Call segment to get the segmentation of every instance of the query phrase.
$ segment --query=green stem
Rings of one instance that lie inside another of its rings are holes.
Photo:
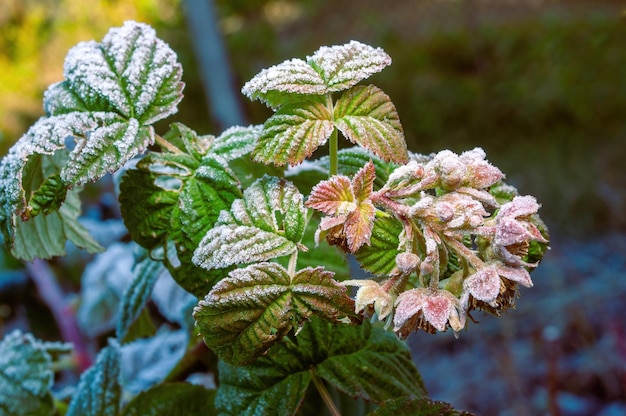
[[[329,177],[338,174],[338,133],[336,128],[333,128],[329,141],[329,157],[330,161],[329,172]],[[334,107],[331,94],[327,93],[327,107],[334,122]]]
[[[341,414],[334,403],[330,395],[323,382],[313,371],[314,370],[309,370],[313,382],[315,386],[327,407],[330,412],[333,416],[341,416]]]

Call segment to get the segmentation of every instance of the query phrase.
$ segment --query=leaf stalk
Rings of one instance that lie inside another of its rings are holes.
[[[312,380],[315,386],[327,407],[330,412],[333,416],[341,416],[341,414],[334,403],[331,397],[322,380],[314,373],[312,369],[308,371],[311,375]]]

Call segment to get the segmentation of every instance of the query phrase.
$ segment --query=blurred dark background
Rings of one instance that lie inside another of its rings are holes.
[[[382,88],[397,106],[411,151],[428,153],[446,148],[459,152],[478,146],[485,148],[488,159],[507,174],[507,179],[523,193],[535,195],[543,205],[540,213],[552,232],[552,250],[533,277],[536,287],[522,292],[518,310],[500,319],[485,316],[457,341],[450,335],[415,334],[410,341],[432,397],[480,414],[517,414],[609,415],[626,414],[626,331],[622,295],[626,295],[626,93],[626,5],[618,0],[351,0],[347,1],[319,0],[214,0],[214,21],[206,20],[204,30],[218,29],[236,91],[260,70],[289,58],[310,56],[319,46],[343,43],[353,39],[381,47],[393,58],[393,65],[368,80]],[[116,0],[85,2],[81,0],[3,0],[0,11],[0,156],[42,114],[41,97],[48,84],[62,79],[62,62],[68,48],[82,40],[101,39],[108,29],[130,19],[147,22],[176,50],[184,68],[185,96],[178,114],[159,125],[162,133],[170,121],[183,121],[201,133],[220,133],[224,123],[214,109],[222,103],[205,99],[204,88],[212,72],[223,68],[201,67],[193,48],[206,47],[207,37],[190,35],[185,9],[198,6],[189,0]],[[260,123],[271,114],[263,105],[237,96],[245,123]],[[228,96],[228,88],[216,93]]]

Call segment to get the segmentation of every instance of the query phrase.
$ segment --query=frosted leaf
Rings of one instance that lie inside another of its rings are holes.
[[[76,391],[69,405],[66,416],[86,416],[117,415],[119,410],[121,399],[120,372],[120,359],[119,346],[115,340],[110,340],[109,345],[100,351],[93,367],[82,374]]]
[[[372,85],[367,86],[357,86],[344,93],[335,105],[334,112],[335,126],[351,141],[371,151],[382,159],[399,163],[408,163],[408,157],[404,135],[397,111],[390,99],[383,91]]]
[[[292,59],[263,70],[244,85],[242,89],[242,93],[252,99],[259,99],[265,102],[272,107],[277,107],[282,100],[281,94],[275,93],[282,93],[286,96],[296,94],[323,95],[328,91],[323,79],[308,63],[300,59]]]
[[[293,253],[297,249],[296,244],[277,234],[264,231],[255,227],[239,225],[222,225],[209,230],[194,253],[192,260],[195,264],[206,269],[224,268],[234,264],[263,261]]]
[[[124,292],[133,280],[133,267],[135,263],[133,244],[118,243],[111,244],[105,252],[99,254],[86,267],[81,277],[81,301],[77,313],[77,321],[82,331],[89,336],[98,336],[115,328]]]
[[[356,41],[352,41],[346,44],[328,47],[324,46],[315,52],[313,56],[307,58],[307,62],[316,69],[327,86],[329,91],[333,92],[347,89],[355,85],[359,82],[380,71],[391,64],[391,58],[380,48],[376,48]]]
[[[263,125],[254,125],[246,127],[235,126],[228,129],[215,139],[211,148],[211,152],[221,156],[228,161],[243,157],[252,151],[263,129]]]
[[[48,350],[60,349],[61,345],[56,343],[49,346],[45,343],[38,340],[29,334],[23,334],[19,331],[15,331],[6,335],[0,343],[0,407],[2,414],[18,416],[22,416],[50,414],[53,410],[52,400],[50,392],[54,379],[54,373],[51,368],[52,362]]]
[[[161,263],[146,257],[140,262],[133,265],[132,279],[123,292],[118,308],[118,318],[116,324],[116,338],[122,342],[128,335],[132,325],[136,320],[141,312],[144,308],[151,294],[157,279],[166,271]]]
[[[206,344],[224,361],[240,365],[247,364],[253,361],[297,325],[314,315],[322,317],[334,323],[341,317],[354,316],[352,300],[346,295],[346,289],[333,279],[333,273],[320,268],[305,268],[291,276],[283,266],[275,263],[256,263],[245,268],[232,270],[228,277],[220,281],[204,299],[200,301],[194,310],[194,317]]]
[[[220,215],[215,228],[209,230],[200,243],[193,256],[193,263],[208,269],[227,267],[234,264],[265,260],[294,252],[303,237],[307,220],[307,210],[304,206],[303,196],[293,184],[282,179],[266,176],[256,181],[244,191],[243,198],[233,201],[229,212],[224,210]]]
[[[328,215],[345,214],[351,211],[355,208],[354,203],[355,197],[352,188],[351,182],[348,177],[341,175],[336,175],[330,179],[319,183],[313,188],[309,197],[306,202],[306,206],[312,208],[316,209]],[[347,203],[352,203],[351,209],[344,209],[348,206]]]
[[[84,42],[71,49],[65,61],[65,81],[51,85],[44,95],[44,107],[48,116],[40,119],[12,148],[0,164],[0,218],[8,244],[12,246],[18,227],[17,216],[27,219],[41,211],[49,214],[61,207],[66,190],[96,180],[108,173],[115,171],[153,142],[153,130],[150,124],[176,111],[176,106],[182,97],[181,68],[173,51],[155,36],[154,30],[146,25],[127,21],[122,28],[112,29],[105,37],[102,43]],[[55,170],[47,170],[40,182],[33,182],[29,172],[23,172],[30,165],[56,153],[69,153],[69,159]],[[48,257],[65,253],[58,250],[35,252],[37,257]],[[82,237],[74,242],[81,247],[92,245]],[[36,197],[32,206],[29,200],[31,191]],[[66,150],[66,142],[72,142],[73,146]],[[32,187],[43,184],[41,191]]]
[[[281,166],[288,163],[293,166],[298,164],[308,157],[320,146],[326,143],[334,129],[330,113],[325,105],[317,103],[289,106],[284,106],[265,122],[262,133],[253,151],[253,157],[255,161]]]
[[[82,100],[90,111],[114,111],[128,119],[135,118],[142,124],[151,124],[175,112],[177,103],[182,99],[182,69],[173,50],[161,40],[157,38],[154,29],[144,24],[128,21],[121,27],[111,29],[100,43],[92,41],[80,43],[69,51],[65,61],[64,72],[70,90]]]
[[[352,41],[347,44],[328,47],[322,47],[305,61],[300,59],[292,59],[263,70],[244,85],[242,92],[251,99],[259,99],[265,102],[273,109],[290,102],[311,100],[306,96],[319,96],[334,92],[345,90],[374,74],[391,64],[391,58],[380,48],[375,48],[356,41]]]
[[[356,173],[352,181],[341,175],[331,177],[331,179],[321,182],[314,187],[305,205],[320,210],[331,217],[323,217],[316,237],[317,242],[321,231],[331,230],[331,234],[327,238],[334,244],[345,245],[350,252],[354,253],[364,244],[368,244],[371,236],[376,209],[369,199],[372,193],[375,176],[375,168],[373,163],[370,161]],[[338,226],[342,226],[341,230],[333,230]]]
[[[141,338],[120,347],[120,356],[121,378],[125,392],[135,394],[147,389],[158,383],[163,382],[167,376],[181,360],[185,354],[189,339],[189,335],[186,328],[172,329],[162,324],[154,336],[147,338]]]

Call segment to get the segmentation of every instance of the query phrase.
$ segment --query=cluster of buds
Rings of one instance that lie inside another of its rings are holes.
[[[429,158],[416,156],[407,164],[395,169],[384,186],[376,192],[371,187],[374,166],[370,163],[354,176],[360,184],[367,175],[368,190],[348,199],[362,206],[366,204],[395,217],[403,225],[395,268],[380,283],[374,280],[348,280],[343,283],[348,286],[358,286],[355,303],[357,312],[374,314],[389,325],[393,322],[394,330],[401,338],[419,329],[433,333],[451,328],[457,333],[465,327],[467,318],[473,309],[482,309],[497,315],[514,305],[519,285],[532,287],[529,270],[536,267],[547,246],[546,231],[537,214],[540,206],[532,196],[518,196],[514,188],[502,183],[503,173],[486,160],[484,150],[477,148],[458,155],[446,149]],[[309,206],[320,209],[330,188],[338,195],[337,178],[313,190]],[[360,225],[359,245],[368,244],[375,215],[368,208],[367,215],[359,215]],[[326,209],[324,213],[340,220],[322,219],[322,231],[345,219],[345,213]],[[354,238],[345,226],[342,231],[350,243]],[[345,184],[342,191],[350,190],[348,178],[340,178]],[[505,188],[509,192],[496,192]]]

